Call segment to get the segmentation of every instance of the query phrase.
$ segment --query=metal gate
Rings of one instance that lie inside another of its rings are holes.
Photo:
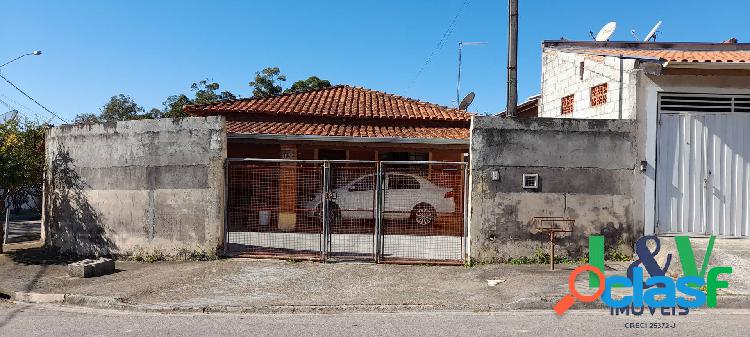
[[[226,201],[225,249],[227,254],[329,261],[351,260],[396,263],[461,263],[466,256],[466,196],[467,176],[466,163],[425,162],[341,161],[255,159],[229,158],[226,167]]]
[[[750,236],[750,143],[747,138],[750,131],[750,96],[731,95],[683,94],[665,94],[660,95],[658,137],[657,178],[657,228],[660,233],[673,233],[708,234],[741,237]]]

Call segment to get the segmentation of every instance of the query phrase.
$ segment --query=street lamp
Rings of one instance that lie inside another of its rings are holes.
[[[42,54],[42,51],[38,50],[36,50],[29,53],[27,53],[17,57],[1,65],[0,64],[0,68],[1,68],[9,64],[26,56],[31,56],[29,55],[37,56]]]
[[[456,94],[457,100],[456,98],[457,105],[461,103],[460,92],[461,71],[462,57],[462,50],[463,46],[481,45],[485,45],[489,42],[459,42],[458,45],[458,74]]]

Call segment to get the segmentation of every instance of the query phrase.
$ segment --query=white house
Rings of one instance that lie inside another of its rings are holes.
[[[739,44],[733,39],[724,43],[668,43],[545,41],[543,47],[542,83],[538,117],[622,119],[638,119],[639,137],[643,148],[645,234],[660,233],[687,233],[695,235],[709,234],[736,237],[750,237],[750,44]]]

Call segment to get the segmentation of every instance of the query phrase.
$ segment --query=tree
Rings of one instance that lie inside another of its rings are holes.
[[[254,98],[266,97],[281,94],[283,90],[282,86],[276,83],[278,81],[282,82],[286,81],[286,76],[281,73],[279,67],[267,67],[260,71],[255,73],[255,80],[248,83],[253,89],[252,93]]]
[[[146,117],[143,115],[144,109],[140,106],[129,96],[122,94],[110,97],[110,101],[103,106],[99,118],[103,122],[111,122],[142,119]]]
[[[204,104],[211,103],[223,100],[228,100],[235,99],[238,97],[229,91],[224,91],[217,93],[220,87],[219,83],[213,82],[209,82],[209,80],[205,79],[191,85],[191,91],[195,92],[194,99],[191,99],[187,96],[183,94],[169,96],[163,103],[163,113],[161,114],[161,118],[179,118],[188,116],[183,110],[183,105],[194,104]]]
[[[99,122],[99,119],[97,115],[90,113],[83,113],[78,115],[77,115],[74,120],[75,125],[76,124],[94,124]]]
[[[84,113],[77,115],[74,121],[77,124],[88,124],[106,122],[112,122],[153,118],[159,118],[160,112],[157,112],[152,109],[149,113],[144,113],[144,108],[140,106],[129,96],[123,94],[119,94],[111,97],[109,101],[101,108],[101,113],[97,115],[90,113]]]
[[[316,76],[311,76],[305,80],[299,80],[293,83],[291,87],[285,90],[284,93],[296,93],[324,88],[331,87],[331,83],[327,80],[322,80]]]
[[[5,214],[5,201],[11,198],[18,200],[25,200],[30,196],[38,197],[43,181],[44,159],[44,139],[46,126],[29,122],[22,122],[16,117],[0,123],[0,214]],[[3,234],[3,229],[0,225],[0,238]],[[2,252],[2,244],[0,240],[0,252]]]
[[[224,91],[217,94],[216,92],[220,87],[219,83],[213,82],[209,83],[207,79],[205,80],[191,84],[191,90],[195,92],[195,97],[193,100],[193,104],[206,104],[224,100],[232,100],[237,98],[235,95],[228,91]]]

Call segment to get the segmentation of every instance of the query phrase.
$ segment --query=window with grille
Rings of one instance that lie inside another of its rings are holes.
[[[561,114],[569,114],[573,112],[574,104],[574,95],[570,95],[563,97],[561,100]]]
[[[607,97],[608,87],[607,82],[596,86],[591,87],[590,96],[590,103],[591,107],[601,105],[607,102]]]

